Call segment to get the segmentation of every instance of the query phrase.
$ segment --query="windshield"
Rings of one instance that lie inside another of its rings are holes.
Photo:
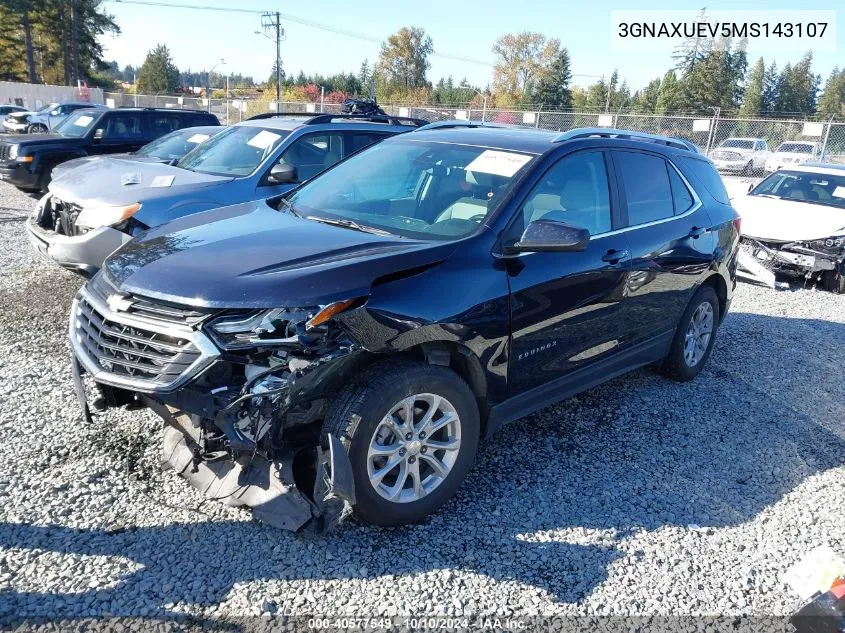
[[[265,129],[252,126],[235,126],[228,129],[190,151],[178,163],[179,167],[203,173],[228,176],[247,176],[253,173],[266,158],[272,154],[289,132],[281,130]]]
[[[781,170],[771,175],[760,183],[749,195],[756,196],[774,197],[782,199],[806,202],[845,209],[845,172],[841,175],[818,174],[806,172]]]
[[[179,159],[215,134],[219,129],[210,130],[205,128],[189,128],[170,133],[146,145],[137,151],[136,155],[166,160]]]
[[[292,209],[301,216],[337,220],[350,220],[358,225],[404,237],[445,240],[458,238],[472,233],[496,206],[510,186],[516,173],[532,160],[533,156],[515,152],[474,146],[411,140],[403,137],[385,141],[359,153],[301,187],[289,199]]]
[[[60,106],[61,105],[57,103],[53,103],[36,112],[39,115],[47,115],[54,109]]]
[[[727,139],[718,146],[721,148],[728,148],[749,149],[753,149],[754,145],[754,140],[731,139]]]
[[[782,152],[801,153],[812,154],[813,150],[813,144],[806,143],[786,142],[778,146],[777,152]]]
[[[54,132],[66,137],[80,138],[86,135],[89,130],[93,127],[102,114],[88,110],[77,110],[69,115],[53,128]]]

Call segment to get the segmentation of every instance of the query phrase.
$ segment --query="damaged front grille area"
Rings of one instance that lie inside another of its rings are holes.
[[[88,285],[90,292],[105,302],[109,302],[109,297],[120,296],[123,301],[123,313],[156,320],[163,323],[193,326],[198,324],[210,316],[210,312],[190,308],[167,302],[158,301],[145,297],[120,292],[101,274],[95,276]]]
[[[89,230],[84,228],[78,228],[76,224],[77,219],[82,210],[81,206],[77,204],[65,202],[53,196],[47,200],[38,222],[39,226],[47,230],[51,230],[60,235],[72,236],[78,236],[83,235]]]
[[[181,324],[169,324],[142,319],[110,307],[107,300],[103,300],[83,287],[73,304],[70,326],[71,343],[85,369],[99,381],[116,386],[130,388],[149,393],[175,388],[209,365],[219,352],[203,334]]]

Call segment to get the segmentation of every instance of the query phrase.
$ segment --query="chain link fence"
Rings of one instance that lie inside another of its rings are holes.
[[[845,164],[845,122],[819,122],[790,119],[747,119],[723,117],[670,116],[617,113],[594,113],[480,108],[472,106],[454,107],[431,105],[411,105],[390,104],[381,106],[389,115],[410,117],[433,121],[464,119],[559,131],[585,127],[614,128],[681,138],[696,144],[704,153],[708,153],[726,139],[740,137],[765,139],[771,151],[783,142],[800,140],[817,143],[817,157],[824,157],[827,161]],[[255,115],[277,109],[272,97],[254,98],[207,99],[190,97],[139,95],[123,93],[104,93],[106,104],[112,107],[152,107],[209,110],[225,125],[233,124]],[[340,103],[281,102],[279,110],[283,112],[340,113]]]

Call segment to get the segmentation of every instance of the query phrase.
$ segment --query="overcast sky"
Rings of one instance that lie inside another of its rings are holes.
[[[610,11],[614,9],[700,9],[703,0],[687,1],[559,0],[461,0],[430,0],[415,2],[376,0],[329,0],[289,3],[267,0],[178,0],[187,4],[262,10],[278,10],[307,22],[316,22],[354,33],[357,37],[322,30],[316,26],[282,19],[286,35],[282,45],[283,67],[288,74],[300,72],[330,74],[341,71],[357,71],[364,57],[373,62],[378,56],[379,42],[404,25],[422,26],[433,39],[435,51],[429,76],[433,81],[451,74],[457,82],[465,76],[473,84],[484,86],[491,82],[494,59],[490,48],[497,37],[505,33],[529,30],[559,38],[572,54],[574,84],[586,86],[616,68],[635,90],[661,74],[672,64],[669,52],[612,52],[610,45]],[[260,30],[260,15],[129,5],[107,0],[104,8],[114,15],[122,31],[120,36],[104,38],[105,58],[124,64],[141,65],[148,49],[160,42],[171,48],[177,67],[197,71],[212,68],[222,57],[227,63],[217,70],[251,75],[260,82],[269,76],[275,57],[274,43],[254,31]],[[815,71],[825,79],[835,65],[845,66],[845,27],[836,31],[837,52],[816,52]],[[737,1],[711,0],[707,9],[791,9],[797,5],[793,0]],[[761,53],[768,62],[775,59],[780,66],[801,56],[799,52],[756,51],[752,48],[748,50],[751,64]],[[800,0],[802,9],[831,9],[835,3],[817,0]]]

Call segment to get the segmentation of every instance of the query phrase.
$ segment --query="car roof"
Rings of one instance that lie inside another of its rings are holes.
[[[783,141],[778,145],[791,144],[816,145],[819,143],[813,141],[795,140],[785,140],[787,141]]]
[[[759,137],[730,137],[723,140],[722,143],[723,143],[730,140],[753,141],[762,140],[765,140]]]
[[[806,172],[811,173],[833,175],[845,175],[845,165],[840,165],[828,163],[801,163],[801,164],[784,168],[785,170],[790,171]]]
[[[412,136],[403,136],[403,138],[418,141],[427,141],[476,146],[538,154],[545,152],[554,146],[555,139],[559,136],[559,132],[530,128],[495,126],[496,125],[471,127],[460,125],[455,127],[445,127],[428,129],[424,128],[413,132]]]
[[[322,123],[310,123],[308,117],[287,116],[281,115],[247,120],[235,124],[235,126],[250,127],[265,129],[270,129],[289,132],[301,128],[323,131],[330,129],[342,128],[355,130],[370,129],[380,129],[409,131],[416,128],[411,125],[393,124],[386,122],[352,118],[339,118]]]

